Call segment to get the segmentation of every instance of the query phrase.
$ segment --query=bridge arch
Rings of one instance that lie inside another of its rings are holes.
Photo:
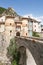
[[[18,48],[23,47],[25,47],[26,53],[26,65],[40,65],[40,61],[38,60],[39,58],[39,54],[38,50],[39,52],[38,48],[38,44],[35,43],[37,42],[33,42],[31,41],[26,39],[18,38],[16,36],[15,41],[16,39],[16,43],[18,47]],[[37,59],[37,57],[38,57],[38,58]]]
[[[24,46],[20,46],[18,50],[20,54],[20,56],[19,65],[26,65],[26,48]]]
[[[20,58],[19,64],[22,65],[37,65],[33,56],[31,52],[28,48],[24,46],[20,46],[19,49],[21,55]]]

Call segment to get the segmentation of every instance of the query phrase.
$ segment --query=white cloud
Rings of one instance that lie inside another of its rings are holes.
[[[27,17],[30,16],[30,17],[39,21],[41,21],[42,24],[43,22],[43,16],[36,17],[32,14],[26,14],[28,15],[24,15],[23,17]]]

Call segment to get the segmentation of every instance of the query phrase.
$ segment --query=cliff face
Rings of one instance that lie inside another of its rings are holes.
[[[18,16],[20,16],[13,10],[15,9],[8,7],[10,8],[6,9],[2,7],[0,7],[0,14],[5,15],[6,14],[7,15]]]
[[[6,9],[2,7],[0,7],[0,16],[6,15],[10,16],[14,16],[16,19],[16,17],[20,19],[20,21],[22,17],[16,13],[16,12],[13,8],[9,7],[10,8]]]
[[[9,8],[5,10],[2,14],[5,15],[17,16],[19,16],[14,10],[14,9],[9,7]]]

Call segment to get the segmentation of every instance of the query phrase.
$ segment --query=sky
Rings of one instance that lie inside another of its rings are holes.
[[[43,0],[0,0],[0,7],[2,7],[6,8],[10,7],[14,8],[14,9],[19,15],[26,16],[30,16],[39,20],[42,21],[43,24]]]

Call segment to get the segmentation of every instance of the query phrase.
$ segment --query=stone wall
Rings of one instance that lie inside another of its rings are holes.
[[[9,60],[6,55],[7,53],[7,48],[9,44],[8,45],[6,37],[4,33],[0,33],[0,62],[5,63],[7,63]]]

